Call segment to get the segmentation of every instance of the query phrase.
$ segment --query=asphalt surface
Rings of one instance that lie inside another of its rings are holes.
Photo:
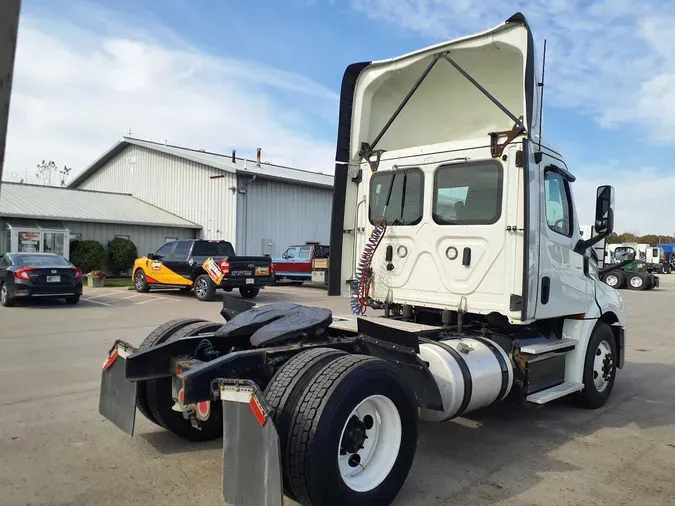
[[[88,290],[79,306],[49,303],[0,310],[0,505],[219,505],[220,501],[221,441],[198,445],[182,442],[138,416],[136,437],[130,439],[98,415],[98,394],[101,365],[111,344],[119,337],[137,345],[152,329],[170,319],[187,316],[219,320],[220,302],[199,303],[192,296],[164,291],[141,296],[124,289]],[[619,374],[610,403],[598,411],[584,411],[564,399],[535,410],[508,405],[439,425],[422,424],[415,463],[395,505],[404,506],[467,504],[560,505],[658,505],[675,504],[675,347],[673,343],[675,274],[661,277],[661,288],[648,292],[621,291],[628,305],[629,327],[627,363]],[[327,307],[337,313],[348,312],[348,299],[328,298],[324,290],[306,287],[275,287],[262,291],[258,303],[293,302]]]

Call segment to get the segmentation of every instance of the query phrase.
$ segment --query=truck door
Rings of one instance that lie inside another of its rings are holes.
[[[280,258],[273,259],[275,272],[278,277],[292,276],[296,272],[295,265],[299,247],[294,246],[290,246],[283,254]]]
[[[550,318],[584,313],[587,309],[588,299],[592,294],[592,282],[584,272],[584,257],[573,250],[581,236],[573,202],[570,179],[565,169],[559,170],[564,163],[544,155],[541,166],[545,168],[539,192],[542,196],[540,210],[540,228],[539,281],[536,315],[538,319]]]
[[[189,255],[192,248],[193,241],[177,241],[175,247],[163,261],[163,265],[167,272],[167,278],[170,277],[172,283],[183,284],[190,284],[186,281],[190,280],[192,268],[189,262]]]

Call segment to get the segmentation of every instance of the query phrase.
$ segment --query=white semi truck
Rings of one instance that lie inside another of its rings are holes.
[[[598,408],[607,402],[624,361],[626,337],[624,307],[621,295],[598,279],[598,257],[592,247],[613,230],[614,190],[608,186],[598,187],[593,237],[582,237],[573,197],[574,178],[561,154],[539,140],[541,96],[531,31],[523,15],[517,14],[491,30],[424,49],[390,60],[352,64],[345,71],[341,95],[329,271],[329,295],[351,297],[353,315],[337,316],[324,309],[285,303],[254,307],[250,302],[225,295],[222,313],[226,323],[184,319],[171,321],[154,331],[138,349],[118,339],[103,365],[99,412],[132,436],[137,412],[180,437],[198,442],[223,436],[223,500],[235,506],[281,506],[284,494],[305,506],[390,504],[404,484],[415,455],[420,420],[438,424],[515,396],[539,406],[564,396],[575,396],[583,408]]]

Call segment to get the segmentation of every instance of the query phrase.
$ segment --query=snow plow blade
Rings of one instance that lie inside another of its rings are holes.
[[[133,436],[135,423],[137,390],[137,383],[127,381],[125,377],[127,357],[137,351],[132,345],[118,339],[109,352],[108,356],[103,365],[102,369],[99,402],[99,413],[127,434]]]
[[[223,438],[222,495],[225,504],[229,506],[283,506],[284,499],[282,481],[279,437],[270,414],[269,408],[258,386],[253,381],[219,379],[214,382],[218,387],[223,408]]]

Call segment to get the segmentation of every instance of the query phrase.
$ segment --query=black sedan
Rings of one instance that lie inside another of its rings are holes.
[[[18,299],[43,298],[64,298],[68,304],[78,304],[82,291],[82,272],[71,264],[68,260],[61,256],[49,253],[8,253],[0,258],[0,303],[6,307],[12,306]]]

